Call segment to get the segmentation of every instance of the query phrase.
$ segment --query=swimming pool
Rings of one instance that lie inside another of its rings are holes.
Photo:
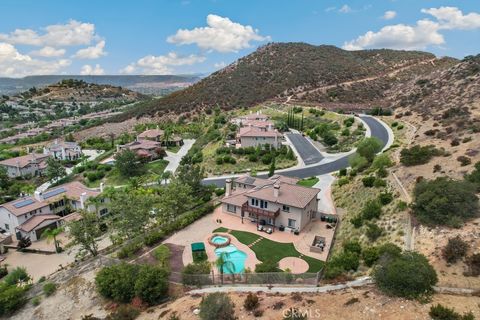
[[[246,253],[240,250],[234,245],[231,244],[225,247],[215,249],[215,253],[217,257],[221,255],[224,251],[226,254],[227,252],[226,257],[227,260],[232,262],[234,266],[234,271],[232,272],[229,270],[224,269],[224,273],[226,274],[237,273],[235,274],[242,273],[243,273],[245,269],[245,261],[247,257]]]
[[[221,236],[217,236],[219,235],[212,237],[211,241],[216,244],[223,244],[227,243],[229,239],[225,237]]]

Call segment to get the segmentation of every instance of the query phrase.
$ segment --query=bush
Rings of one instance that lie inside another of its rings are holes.
[[[350,219],[350,223],[357,229],[361,227],[363,223],[363,219],[361,215],[356,215],[356,216]]]
[[[361,245],[358,240],[351,240],[344,242],[342,245],[344,251],[355,253],[360,255],[362,251],[362,249]]]
[[[428,225],[446,225],[452,227],[460,227],[464,221],[476,216],[479,208],[478,199],[475,186],[469,182],[465,181],[456,181],[443,177],[432,180],[425,180],[421,181],[415,186],[414,193],[413,213],[421,223]]]
[[[385,187],[386,187],[387,184],[385,180],[377,178],[376,178],[374,182],[374,187],[378,188]]]
[[[386,243],[382,245],[376,248],[378,248],[379,257],[398,257],[401,255],[402,251],[402,249],[396,245],[391,243]]]
[[[374,183],[376,179],[374,176],[367,176],[362,179],[362,182],[365,187],[373,187]]]
[[[381,216],[382,212],[381,205],[378,200],[371,200],[366,203],[361,212],[362,219],[364,220],[368,220],[377,219]]]
[[[368,162],[372,162],[373,161],[376,154],[381,151],[382,147],[382,143],[378,138],[374,137],[364,138],[358,145],[357,148],[357,153],[361,156],[365,158]]]
[[[355,271],[358,269],[359,265],[359,256],[357,253],[346,251],[342,251],[342,252],[332,257],[330,262],[328,265],[330,266],[339,267],[344,271],[351,271],[351,270]]]
[[[450,263],[454,263],[460,259],[461,259],[466,255],[468,248],[468,244],[459,237],[461,236],[457,236],[449,239],[447,245],[443,248],[442,253],[442,255],[447,262]]]
[[[426,295],[430,295],[433,291],[433,286],[437,283],[438,279],[435,271],[426,258],[420,254],[412,252],[406,252],[399,256],[395,257],[382,257],[373,272],[373,277],[380,290],[389,295],[402,297],[410,299],[415,298],[419,298]]]
[[[280,272],[282,271],[278,268],[278,263],[277,263],[272,260],[265,260],[265,261],[255,266],[255,272],[258,273],[259,273]]]
[[[21,308],[27,301],[25,295],[28,288],[12,285],[0,284],[0,316],[7,315],[12,313]]]
[[[154,231],[152,231],[146,234],[144,238],[144,244],[148,246],[152,246],[162,241],[165,236],[165,235],[162,231],[156,230]]]
[[[480,274],[480,254],[478,253],[472,255],[466,259],[466,263],[468,267],[468,271],[467,275],[472,276],[479,276]]]
[[[366,266],[371,267],[377,262],[380,257],[379,251],[377,247],[369,247],[362,250],[362,258]]]
[[[368,160],[364,157],[363,157],[358,154],[355,154],[349,158],[349,164],[352,168],[357,170],[358,171],[362,171],[367,168],[369,164]]]
[[[400,161],[403,165],[408,166],[412,166],[424,164],[429,162],[434,156],[438,156],[442,154],[441,150],[436,149],[434,145],[424,146],[420,146],[416,145],[408,149],[402,149],[400,156]]]
[[[262,156],[261,160],[263,164],[270,164],[272,162],[273,158],[271,154],[269,153],[268,153],[263,156]]]
[[[117,257],[120,259],[124,259],[132,256],[136,253],[143,248],[143,241],[140,239],[134,239],[129,243],[122,247],[117,253]]]
[[[32,300],[31,299],[33,305],[36,306],[40,305],[41,301],[41,297],[39,296],[34,297]]]
[[[383,192],[379,195],[378,199],[382,205],[386,205],[392,202],[393,201],[393,197],[392,193],[387,192]]]
[[[338,183],[339,186],[341,186],[345,185],[349,183],[349,179],[347,177],[343,177],[339,179],[337,183]]]
[[[200,313],[199,315],[202,320],[235,320],[236,318],[234,312],[234,305],[230,298],[229,298],[227,294],[218,292],[210,294],[203,298],[200,304]]]
[[[43,291],[44,293],[47,297],[50,296],[55,293],[57,288],[56,284],[51,282],[48,282],[43,285]]]
[[[371,241],[375,241],[382,235],[384,230],[380,227],[374,223],[368,223],[367,226],[366,235],[369,239]]]
[[[3,281],[8,285],[16,285],[21,282],[27,282],[31,280],[31,279],[26,270],[24,267],[16,267],[16,268],[10,271],[9,274],[4,277]]]
[[[463,315],[464,316],[461,315],[453,309],[438,304],[434,306],[431,306],[429,313],[430,317],[434,320],[474,320],[474,315],[470,312]]]
[[[347,175],[347,169],[345,168],[341,169],[339,171],[339,176],[343,176],[342,177]]]
[[[0,266],[0,279],[1,279],[7,275],[8,274],[8,270],[6,266],[4,265],[5,266]]]
[[[209,261],[199,262],[191,263],[184,267],[182,271],[182,283],[185,285],[191,285],[200,286],[205,284],[209,284],[211,282],[209,278],[203,278],[195,277],[195,275],[205,275],[211,273],[211,267]]]
[[[221,188],[216,188],[215,191],[214,190],[216,196],[223,196],[221,195],[225,194],[225,189]]]
[[[244,308],[249,311],[251,311],[255,309],[259,306],[259,301],[258,296],[254,293],[248,293],[248,294],[244,301]]]
[[[128,305],[120,305],[117,309],[105,318],[105,320],[133,320],[137,318],[140,314],[140,311],[136,308],[132,306]]]
[[[162,244],[153,250],[153,253],[152,253],[154,257],[158,262],[160,266],[165,268],[169,268],[169,262],[170,254],[171,256],[170,250],[166,245]]]
[[[457,156],[457,161],[459,161],[461,165],[462,166],[466,166],[472,163],[471,158],[464,156],[459,156],[458,158]]]
[[[153,305],[161,301],[167,297],[168,285],[168,273],[165,268],[147,265],[141,266],[136,278],[134,288],[135,296],[140,298],[144,302],[150,305]]]

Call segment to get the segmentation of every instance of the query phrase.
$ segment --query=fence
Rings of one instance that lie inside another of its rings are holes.
[[[221,274],[212,272],[211,274],[184,274],[177,272],[172,272],[171,277],[181,280],[184,285],[202,287],[200,286],[221,285],[272,285],[277,284],[311,286],[317,286],[320,279],[321,271],[317,273],[310,273],[294,274],[286,272],[264,273],[253,273],[231,274]]]

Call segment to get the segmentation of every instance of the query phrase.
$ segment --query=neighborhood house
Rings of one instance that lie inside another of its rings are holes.
[[[90,212],[97,212],[101,217],[109,212],[105,204],[106,199],[100,199],[97,205],[87,202],[90,198],[98,196],[102,192],[88,188],[78,181],[75,181],[41,192],[36,191],[34,195],[25,197],[0,205],[0,228],[9,233],[16,235],[17,240],[28,237],[32,241],[39,240],[43,231],[49,228],[56,228],[65,219],[74,214],[75,210],[86,210]]]
[[[147,130],[141,133],[137,136],[137,141],[142,141],[147,140],[159,142],[163,147],[172,146],[182,146],[184,143],[183,139],[180,136],[176,135],[165,135],[164,131],[157,128],[158,129],[153,129]]]
[[[163,157],[165,153],[164,149],[161,147],[161,143],[159,142],[148,140],[137,140],[130,143],[123,145],[117,145],[117,152],[124,150],[129,150],[135,152],[138,157],[146,160],[147,161],[152,161],[159,158]]]
[[[43,174],[47,166],[46,161],[49,156],[44,154],[34,153],[22,156],[8,159],[0,161],[0,166],[4,167],[7,171],[7,175],[11,178],[24,177],[31,177]]]
[[[58,141],[56,138],[55,142],[45,147],[44,148],[43,153],[46,155],[50,155],[56,159],[61,160],[74,160],[79,159],[82,155],[81,147],[75,142]]]
[[[228,214],[257,223],[257,225],[268,225],[275,229],[276,227],[282,230],[288,229],[294,232],[299,232],[314,218],[318,215],[318,196],[320,189],[301,186],[297,185],[298,179],[279,175],[275,175],[267,179],[246,175],[233,179],[227,179],[226,186],[226,193],[222,201],[222,212]]]
[[[259,113],[255,113],[233,119],[231,122],[239,126],[239,129],[237,133],[235,142],[237,147],[254,147],[266,145],[276,148],[281,146],[283,139],[283,135],[276,130],[273,123],[269,120],[268,116]]]

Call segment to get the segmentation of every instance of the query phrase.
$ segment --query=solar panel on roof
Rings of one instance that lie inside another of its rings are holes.
[[[16,208],[21,208],[31,204],[35,202],[33,199],[27,199],[25,200],[24,200],[14,204],[13,206]]]
[[[59,188],[51,191],[49,191],[43,194],[44,199],[48,199],[49,198],[65,192],[66,190],[63,188]]]

